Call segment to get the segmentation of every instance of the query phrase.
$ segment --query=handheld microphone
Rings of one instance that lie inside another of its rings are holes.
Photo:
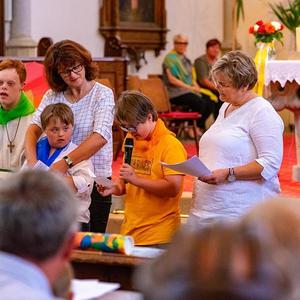
[[[124,162],[130,165],[131,161],[132,154],[134,143],[134,142],[133,138],[126,138],[124,146]]]

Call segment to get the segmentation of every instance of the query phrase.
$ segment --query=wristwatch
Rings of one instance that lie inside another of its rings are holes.
[[[64,156],[63,159],[66,163],[68,167],[68,168],[72,168],[73,167],[73,163],[72,159],[68,156]]]
[[[236,180],[235,171],[234,173],[234,168],[229,168],[229,171],[227,179],[228,182],[234,182]]]

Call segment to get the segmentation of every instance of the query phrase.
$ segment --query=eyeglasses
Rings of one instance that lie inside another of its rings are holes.
[[[135,133],[137,132],[137,128],[139,124],[138,122],[138,124],[130,126],[120,125],[119,126],[123,131],[127,132],[131,132]]]
[[[79,64],[75,66],[70,68],[67,68],[63,71],[62,71],[58,73],[62,76],[70,76],[72,72],[76,74],[80,73],[82,71],[83,67],[83,65],[81,64]]]
[[[178,41],[178,42],[175,41],[174,43],[177,45],[188,45],[188,42],[182,42]]]

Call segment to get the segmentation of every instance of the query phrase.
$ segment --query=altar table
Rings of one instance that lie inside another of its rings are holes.
[[[264,95],[272,104],[274,108],[278,111],[286,108],[292,111],[294,115],[295,125],[296,155],[297,153],[297,165],[293,165],[292,176],[294,181],[300,181],[300,86],[300,60],[269,60],[265,66],[265,87]]]

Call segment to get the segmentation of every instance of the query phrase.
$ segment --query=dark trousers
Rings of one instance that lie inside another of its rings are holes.
[[[85,232],[89,232],[90,230],[90,224],[88,223],[79,223],[80,225],[80,231]]]
[[[171,98],[170,101],[172,104],[183,106],[184,111],[191,111],[200,113],[202,116],[197,122],[197,126],[205,130],[205,122],[206,120],[213,111],[213,104],[209,97],[205,95],[190,92],[185,94],[184,94],[177,97]]]
[[[94,184],[93,189],[91,196],[91,204],[89,208],[90,212],[90,231],[93,232],[98,232],[105,233],[106,228],[109,216],[111,206],[112,202],[112,195],[104,197],[100,195],[98,191],[97,192],[96,184]]]

